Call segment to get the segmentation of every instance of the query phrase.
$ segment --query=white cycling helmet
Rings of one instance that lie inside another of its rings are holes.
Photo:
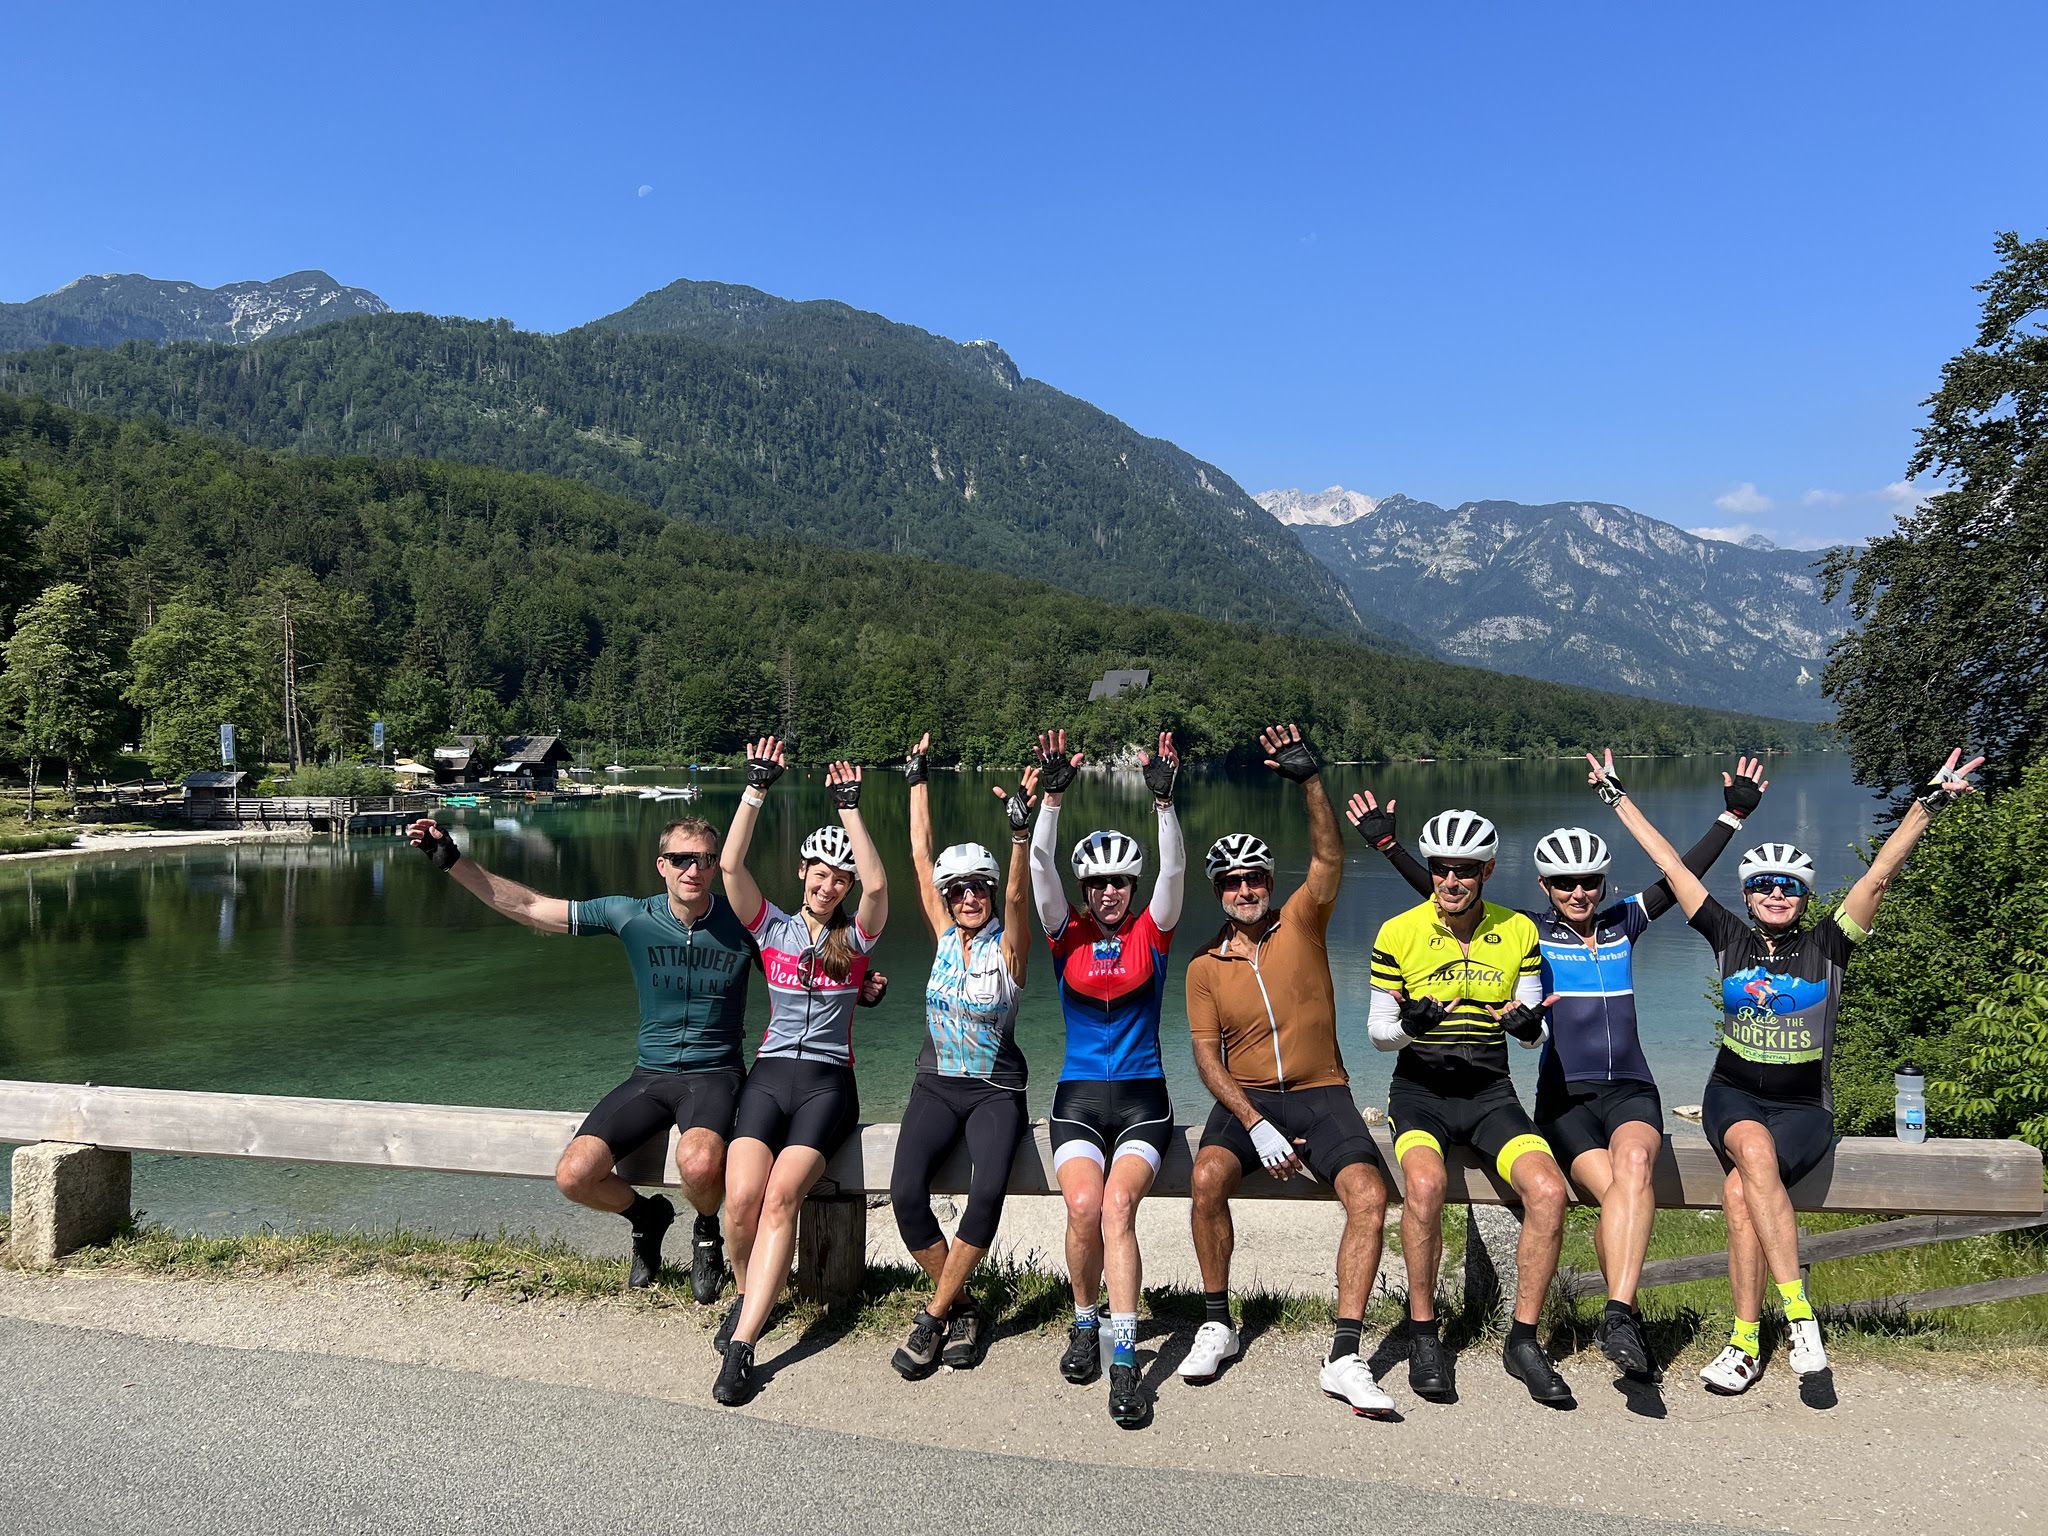
[[[1144,864],[1143,848],[1134,839],[1120,832],[1100,830],[1089,833],[1073,847],[1070,863],[1075,877],[1080,880],[1106,876],[1128,876],[1134,880],[1141,874]]]
[[[1810,891],[1814,884],[1816,869],[1813,858],[1790,843],[1765,843],[1749,849],[1742,855],[1739,866],[1739,877],[1745,884],[1751,876],[1761,874],[1781,874],[1795,877],[1805,882]]]
[[[1230,870],[1256,869],[1271,873],[1274,868],[1273,854],[1267,843],[1251,833],[1234,833],[1219,839],[1209,849],[1205,862],[1205,875],[1212,880]]]
[[[932,878],[934,887],[942,892],[955,881],[973,878],[987,879],[992,885],[1000,883],[1000,870],[993,853],[978,843],[961,843],[947,847],[935,858]]]
[[[1534,861],[1540,876],[1549,877],[1574,874],[1606,874],[1612,863],[1609,847],[1602,838],[1580,826],[1555,829],[1543,837],[1534,848]]]
[[[1474,811],[1455,809],[1438,813],[1425,824],[1419,838],[1419,847],[1425,859],[1452,859],[1488,861],[1494,858],[1498,849],[1498,835],[1493,822]]]
[[[828,825],[819,828],[806,837],[801,847],[800,860],[805,863],[822,862],[834,868],[849,872],[856,870],[850,837],[842,826]]]

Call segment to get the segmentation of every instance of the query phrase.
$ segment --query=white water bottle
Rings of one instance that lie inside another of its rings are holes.
[[[1926,1105],[1924,1076],[1916,1066],[1904,1064],[1895,1071],[1895,1133],[1898,1140],[1909,1143],[1923,1143],[1926,1139]]]

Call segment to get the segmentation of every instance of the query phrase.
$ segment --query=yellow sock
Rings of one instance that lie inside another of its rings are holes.
[[[1781,1297],[1783,1312],[1787,1321],[1812,1320],[1815,1315],[1807,1296],[1803,1279],[1778,1284],[1777,1288]]]
[[[1760,1321],[1746,1321],[1736,1318],[1730,1337],[1730,1344],[1755,1359],[1760,1353]]]

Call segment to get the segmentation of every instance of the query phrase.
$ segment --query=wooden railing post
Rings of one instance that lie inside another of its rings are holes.
[[[799,1298],[829,1306],[858,1296],[865,1277],[866,1227],[867,1206],[863,1194],[842,1195],[834,1185],[831,1194],[813,1194],[800,1209],[794,1285]]]

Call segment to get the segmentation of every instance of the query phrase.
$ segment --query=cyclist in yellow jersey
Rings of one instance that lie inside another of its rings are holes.
[[[1406,1188],[1400,1230],[1409,1283],[1410,1387],[1422,1398],[1446,1398],[1454,1389],[1438,1333],[1434,1290],[1442,1250],[1441,1215],[1447,1192],[1446,1152],[1452,1145],[1471,1145],[1512,1186],[1523,1207],[1517,1287],[1503,1365],[1540,1403],[1567,1403],[1573,1394],[1540,1346],[1534,1327],[1559,1260],[1567,1186],[1553,1155],[1516,1096],[1509,1072],[1506,1037],[1534,1048],[1545,1038],[1539,935],[1528,916],[1484,900],[1483,886],[1494,870],[1499,839],[1492,823],[1475,812],[1451,809],[1430,819],[1418,840],[1434,886],[1431,900],[1384,922],[1374,943],[1369,1031],[1376,1047],[1401,1052],[1390,1087],[1389,1113]]]

